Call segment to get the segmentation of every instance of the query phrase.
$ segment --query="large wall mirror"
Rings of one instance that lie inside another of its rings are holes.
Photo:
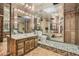
[[[29,26],[28,22],[29,24],[30,17],[28,16],[18,16],[18,33],[27,33],[29,29],[28,26]]]
[[[53,7],[54,6],[51,6],[41,11],[42,14],[44,14],[39,16],[41,17],[36,17],[35,20],[35,30],[36,28],[38,32],[38,30],[42,32],[42,34],[49,36],[51,38],[49,40],[60,42],[64,42],[64,11],[63,7],[64,9],[64,4],[59,4],[57,7],[57,5]],[[48,15],[47,15],[42,12],[48,12]],[[39,12],[40,12],[40,11],[39,10]]]

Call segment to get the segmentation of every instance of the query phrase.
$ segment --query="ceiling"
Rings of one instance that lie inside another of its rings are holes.
[[[53,14],[57,13],[59,9],[58,8],[59,4],[55,5],[53,3],[12,3],[12,7],[15,8],[17,8],[26,12],[30,13],[34,15],[46,17],[52,16],[50,15]],[[31,9],[35,9],[33,10],[29,9],[31,8],[26,7],[27,4],[29,4],[27,5],[34,7]]]
[[[45,17],[49,17],[53,15],[51,14],[58,14],[59,10],[59,9],[63,9],[58,7],[63,6],[63,4],[58,4],[54,5],[53,3],[37,3],[32,5],[34,5],[34,12],[32,12],[36,15],[42,16]]]

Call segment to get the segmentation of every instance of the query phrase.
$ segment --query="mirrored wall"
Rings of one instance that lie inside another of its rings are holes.
[[[37,14],[37,18],[36,16],[34,21],[35,23],[34,22],[35,26],[35,28],[34,26],[35,30],[42,32],[43,35],[41,36],[45,35],[50,38],[48,40],[56,41],[60,42],[64,42],[64,4],[56,4],[58,5],[51,6],[46,8],[42,10],[41,11],[42,12],[48,12],[48,15],[45,15],[45,14],[38,16]],[[39,11],[39,12],[40,12],[40,11]]]

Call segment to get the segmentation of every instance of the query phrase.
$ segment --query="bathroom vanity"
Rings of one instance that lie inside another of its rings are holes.
[[[19,56],[24,55],[28,52],[37,47],[38,39],[37,40],[37,35],[33,34],[15,34],[17,35],[12,35],[11,38],[10,45],[10,49],[11,55],[16,56],[16,55]],[[9,39],[10,39],[10,37],[6,37]]]

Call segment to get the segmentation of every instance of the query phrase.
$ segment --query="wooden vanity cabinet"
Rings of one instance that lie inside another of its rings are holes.
[[[37,47],[37,36],[32,36],[34,37],[28,37],[21,39],[11,39],[11,47],[10,45],[11,51],[10,49],[11,55],[16,56],[14,55],[21,56],[25,54],[33,49]],[[9,37],[8,36],[8,38],[9,38]]]

